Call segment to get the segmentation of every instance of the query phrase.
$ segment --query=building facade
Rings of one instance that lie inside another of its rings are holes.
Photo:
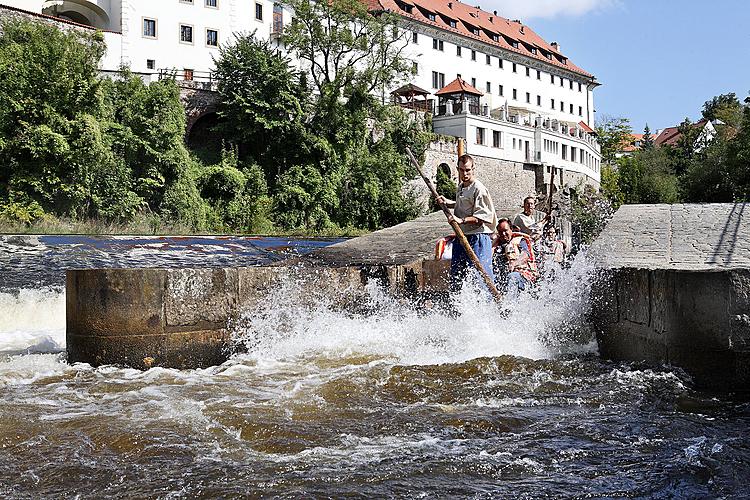
[[[561,51],[559,44],[546,42],[526,25],[454,0],[367,0],[372,11],[392,11],[400,16],[406,56],[412,60],[414,73],[408,82],[427,91],[425,108],[434,115],[433,124],[437,133],[466,139],[468,152],[485,157],[532,165],[549,171],[558,168],[598,186],[600,159],[599,147],[592,129],[594,125],[593,91],[598,85],[593,75],[575,65]],[[181,79],[198,81],[210,78],[220,46],[231,42],[235,32],[255,32],[256,36],[277,41],[285,23],[291,22],[291,13],[280,4],[265,0],[0,0],[0,4],[102,30],[107,44],[107,53],[102,63],[102,71],[116,71],[124,64],[147,79],[164,72],[172,72]],[[470,105],[437,93],[456,79],[477,91]],[[393,82],[394,89],[406,82]]]

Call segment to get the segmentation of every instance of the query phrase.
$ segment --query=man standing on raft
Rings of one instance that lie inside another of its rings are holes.
[[[460,226],[469,243],[490,279],[494,279],[492,268],[492,245],[491,236],[497,223],[497,218],[492,200],[486,187],[475,178],[474,160],[470,155],[464,154],[458,159],[459,183],[457,189],[455,201],[445,199],[442,195],[437,199],[437,203],[443,203],[450,208],[455,208],[452,217]],[[450,271],[451,281],[451,289],[456,290],[460,289],[462,284],[473,265],[462,245],[453,245]]]

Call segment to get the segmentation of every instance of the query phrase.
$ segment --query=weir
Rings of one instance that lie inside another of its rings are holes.
[[[601,355],[611,359],[665,363],[680,367],[689,373],[697,385],[722,390],[750,390],[750,225],[746,222],[750,204],[628,205],[621,207],[592,247],[599,268],[606,270],[594,290],[594,320]]]
[[[158,366],[188,368],[208,366],[222,362],[229,355],[231,327],[246,312],[267,309],[273,291],[291,282],[300,289],[294,300],[331,303],[349,310],[359,308],[368,285],[374,282],[394,297],[415,301],[445,293],[449,262],[433,260],[434,242],[449,231],[442,213],[436,213],[265,267],[210,269],[139,269],[71,270],[67,276],[67,345],[69,360],[101,364],[122,364],[139,368]],[[699,386],[730,390],[750,390],[750,229],[744,220],[746,204],[707,204],[703,205],[631,205],[621,207],[590,250],[601,272],[593,290],[592,318],[601,355],[611,359],[673,364],[686,370]],[[511,210],[500,210],[499,216],[510,215]]]

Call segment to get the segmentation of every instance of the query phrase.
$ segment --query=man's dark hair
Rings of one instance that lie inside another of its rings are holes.
[[[510,219],[506,218],[502,218],[500,219],[499,219],[496,227],[499,228],[500,224],[504,222],[507,223],[509,227],[513,230],[514,230],[514,227]]]
[[[468,161],[469,162],[471,163],[471,166],[474,166],[474,162],[473,157],[468,154],[465,154],[460,156],[458,160],[458,164],[462,164],[466,165]]]
[[[528,197],[524,198],[523,203],[524,204],[528,201],[526,200],[533,199],[531,200],[535,200],[537,199],[533,196],[526,196]]]

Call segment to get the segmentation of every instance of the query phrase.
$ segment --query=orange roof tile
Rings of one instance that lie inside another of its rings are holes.
[[[404,17],[492,45],[500,47],[505,50],[517,53],[572,72],[593,79],[592,75],[574,64],[553,47],[536,34],[532,29],[518,21],[511,21],[505,18],[455,0],[367,0],[369,4],[376,2],[383,8]],[[416,6],[411,13],[402,10],[397,2]],[[424,11],[436,14],[434,22],[425,15]],[[450,25],[446,18],[457,21],[455,28]],[[478,29],[478,34],[474,33],[470,27]]]
[[[580,121],[578,124],[580,128],[582,128],[585,132],[590,133],[597,133],[587,125],[584,121]]]
[[[483,93],[459,77],[457,78],[441,89],[435,92],[435,95],[441,95],[458,93],[462,92],[476,95],[480,96],[484,95]]]

